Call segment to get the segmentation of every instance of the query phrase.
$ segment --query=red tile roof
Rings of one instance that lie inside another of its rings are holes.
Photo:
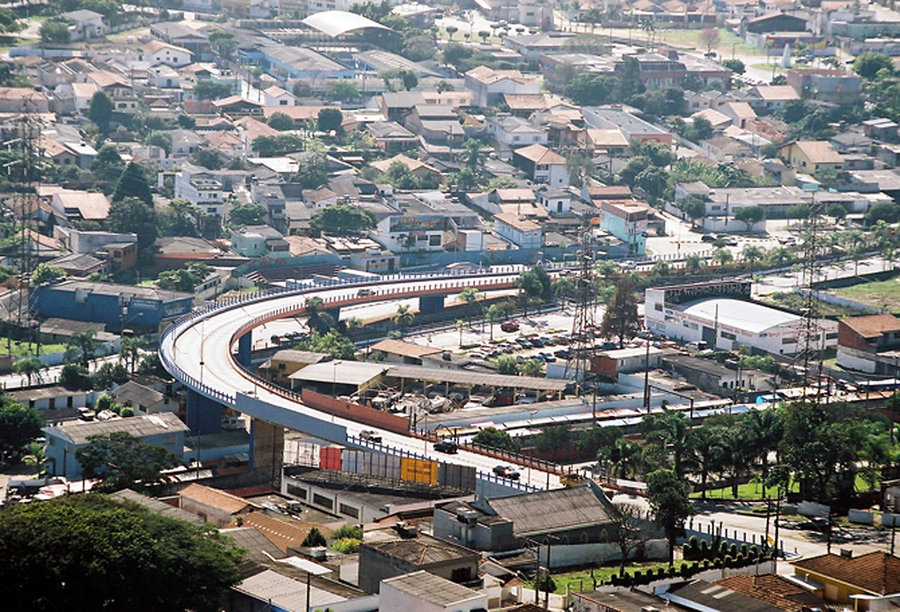
[[[841,319],[840,323],[849,328],[864,338],[876,338],[881,336],[885,332],[900,331],[900,319],[891,314],[880,314],[876,315],[851,317]]]
[[[822,602],[819,598],[805,589],[776,574],[750,575],[738,574],[716,581],[716,584],[731,590],[764,602],[788,612],[798,612],[805,607],[816,607]]]
[[[795,568],[809,571],[856,587],[871,594],[883,595],[900,593],[900,558],[880,551],[870,553],[852,558],[846,558],[831,554],[799,560],[793,564]]]

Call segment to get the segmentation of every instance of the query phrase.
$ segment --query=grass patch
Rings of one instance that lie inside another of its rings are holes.
[[[750,67],[758,70],[771,71],[773,65],[770,63],[754,63]],[[779,64],[775,64],[775,68],[774,69],[776,73],[786,73],[788,69]]]
[[[783,308],[799,313],[801,313],[806,306],[806,298],[798,293],[792,292],[781,292],[766,296],[761,296],[761,301],[766,301]],[[821,300],[817,300],[817,310],[823,316],[854,316],[861,313],[854,309],[833,304],[827,303]]]
[[[31,356],[36,354],[36,344],[22,341],[11,341],[8,350],[6,338],[0,338],[0,354],[5,355],[12,355],[15,357]],[[41,344],[41,354],[47,354],[66,351],[66,344],[56,343],[50,344]]]
[[[737,498],[733,497],[731,487],[726,487],[707,490],[706,500],[738,500],[753,501],[763,499],[762,492],[763,487],[761,483],[755,482],[749,482],[738,486],[738,494]],[[868,483],[857,473],[855,481],[855,490],[858,492],[864,492],[872,490]],[[774,486],[766,489],[766,498],[774,498],[777,492]],[[799,492],[799,482],[792,482],[790,488],[790,492]],[[701,499],[701,492],[694,492],[689,495],[693,499]],[[759,509],[761,514],[765,515],[765,508]],[[880,483],[875,483],[875,489],[880,488]]]
[[[593,579],[597,579],[598,587],[601,581],[609,581],[613,575],[619,575],[619,565],[606,565],[608,566],[589,567],[577,570],[551,574],[556,587],[554,592],[558,594],[565,594],[567,584],[572,592],[593,590],[593,582],[591,574],[593,573]],[[626,565],[626,572],[633,574],[636,569],[645,572],[649,569],[655,571],[659,568],[668,569],[668,562],[652,562]],[[680,560],[675,560],[674,565],[677,572],[684,562]],[[525,586],[533,589],[533,581],[528,581]]]
[[[836,295],[849,298],[888,312],[900,312],[900,278],[889,279],[889,280],[865,283],[837,289],[830,291]]]
[[[713,49],[722,58],[729,59],[731,55],[733,45],[735,54],[744,55],[764,55],[761,49],[747,43],[741,38],[725,28],[719,28],[720,41]],[[656,32],[656,39],[675,45],[687,46],[692,47],[701,52],[705,52],[706,46],[700,40],[701,29],[676,29],[672,30],[660,30]]]

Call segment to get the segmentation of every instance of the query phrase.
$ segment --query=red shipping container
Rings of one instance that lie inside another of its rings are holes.
[[[342,466],[342,460],[341,456],[342,452],[342,448],[338,447],[321,447],[319,468],[340,471]]]

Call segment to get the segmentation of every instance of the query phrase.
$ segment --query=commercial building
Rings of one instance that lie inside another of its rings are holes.
[[[117,330],[126,327],[134,329],[153,329],[158,327],[163,320],[179,316],[190,311],[193,299],[192,294],[146,287],[72,280],[39,286],[34,289],[35,303],[40,317],[54,317],[102,323],[109,329]]]
[[[64,476],[70,480],[81,478],[82,468],[74,453],[89,442],[89,437],[95,435],[106,435],[116,432],[126,432],[148,444],[162,447],[179,457],[183,457],[185,434],[189,429],[175,414],[165,412],[159,414],[112,419],[107,421],[78,421],[66,422],[56,426],[43,428],[47,440],[46,455],[49,460],[49,472],[55,476]]]
[[[600,226],[614,236],[628,245],[629,254],[644,255],[646,251],[646,238],[648,226],[648,219],[651,209],[649,205],[643,202],[634,200],[601,200],[600,205],[601,212],[600,219]]]
[[[895,375],[900,361],[900,319],[891,314],[880,314],[878,315],[850,317],[841,319],[838,323],[837,365],[847,369],[874,374]]]
[[[387,579],[382,581],[379,596],[379,610],[415,610],[419,612],[476,612],[488,609],[488,596],[486,592],[474,590],[423,570]]]
[[[719,281],[715,282],[678,285],[647,289],[645,293],[645,325],[650,331],[686,342],[705,342],[708,348],[731,350],[743,345],[775,355],[796,355],[802,348],[804,329],[803,319],[799,316],[750,301],[751,281]],[[837,322],[819,318],[816,324],[815,342],[818,349],[837,346]]]

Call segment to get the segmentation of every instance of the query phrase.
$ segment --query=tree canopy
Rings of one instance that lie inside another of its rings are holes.
[[[493,427],[484,427],[477,432],[473,437],[473,442],[481,445],[508,451],[518,451],[519,447],[518,442],[505,431],[499,430]]]
[[[641,329],[637,309],[637,299],[633,282],[630,276],[625,275],[618,282],[613,297],[607,305],[601,322],[600,333],[605,337],[617,337],[620,346],[624,346],[625,338],[636,333]]]
[[[135,503],[115,500],[103,495],[89,493],[60,497],[46,501],[15,505],[0,513],[0,584],[6,607],[11,610],[37,610],[62,609],[77,612],[106,609],[163,612],[181,611],[212,612],[219,610],[230,587],[240,581],[238,566],[244,554],[229,537],[221,535],[213,525],[198,526],[155,514]]]
[[[153,205],[152,193],[150,187],[143,170],[136,162],[129,162],[119,179],[112,197],[112,201],[120,201],[128,197],[137,198],[149,206]]]
[[[16,458],[20,457],[23,449],[27,444],[40,436],[44,422],[37,410],[31,407],[27,407],[13,400],[7,396],[0,396],[0,460],[6,455],[10,455]]]
[[[319,232],[334,235],[342,235],[355,234],[375,226],[375,217],[370,211],[344,204],[339,205],[328,206],[316,212],[311,218],[311,228]]]
[[[671,470],[665,469],[660,469],[649,474],[647,478],[647,497],[656,522],[665,531],[669,546],[669,563],[672,564],[674,547],[676,539],[681,533],[686,519],[693,514],[693,509],[684,480]]]
[[[120,431],[107,434],[89,435],[87,444],[76,449],[75,456],[87,478],[100,478],[100,482],[94,489],[100,491],[115,491],[125,488],[140,490],[153,490],[168,482],[162,472],[181,463],[180,458],[163,447],[148,444],[124,431]]]

